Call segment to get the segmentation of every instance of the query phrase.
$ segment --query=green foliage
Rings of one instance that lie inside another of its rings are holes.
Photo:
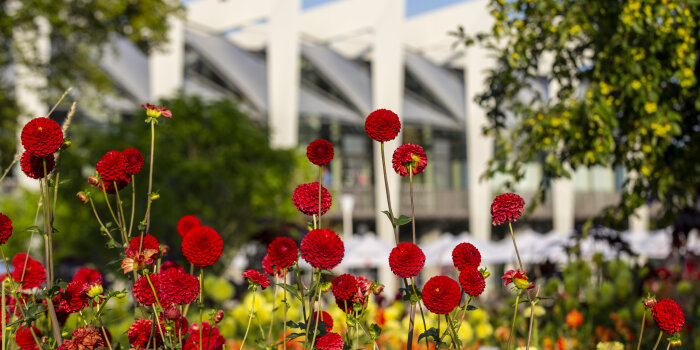
[[[161,117],[155,128],[155,150],[153,189],[161,197],[152,203],[151,232],[164,244],[169,244],[173,254],[180,255],[180,238],[175,228],[180,217],[187,214],[195,215],[206,225],[218,231],[224,240],[226,249],[234,248],[262,229],[277,229],[280,222],[293,216],[294,208],[290,200],[295,171],[294,166],[300,156],[293,151],[270,149],[266,130],[255,124],[230,101],[206,102],[193,97],[163,101],[173,114],[172,120]],[[60,162],[61,179],[68,178],[73,180],[60,189],[59,210],[55,225],[65,234],[56,235],[57,256],[80,255],[94,259],[96,249],[104,246],[105,239],[100,232],[89,205],[82,204],[74,195],[79,191],[89,189],[103,221],[112,221],[102,192],[88,185],[87,176],[94,173],[96,162],[108,151],[136,147],[145,158],[144,169],[135,177],[136,191],[136,213],[135,224],[142,220],[146,209],[151,135],[148,124],[144,124],[145,110],[139,108],[131,118],[101,127],[87,124],[87,120],[74,120],[72,135],[73,146],[61,155]],[[130,185],[119,193],[129,218],[132,192]],[[116,207],[115,196],[109,195],[112,207]],[[120,242],[119,233],[112,234]]]
[[[31,70],[47,77],[49,88],[41,91],[47,101],[54,101],[68,86],[79,87],[83,96],[95,89],[101,91],[108,90],[111,86],[107,77],[97,64],[104,50],[110,48],[108,44],[110,36],[119,35],[127,38],[145,52],[153,50],[166,41],[168,25],[166,20],[169,15],[183,15],[183,9],[180,1],[166,0],[115,1],[105,0],[85,1],[55,0],[51,1],[28,0],[24,1],[0,1],[0,92],[0,164],[7,166],[14,156],[15,143],[16,118],[20,111],[15,100],[14,86],[6,71],[15,62],[21,62]],[[46,62],[37,53],[38,42],[36,33],[39,25],[48,28],[48,36],[51,43],[51,52]]]
[[[700,187],[700,121],[697,117],[700,107],[696,38],[700,37],[700,26],[696,23],[700,9],[699,1],[649,0],[618,1],[598,0],[535,1],[531,0],[491,0],[490,6],[494,22],[491,32],[479,35],[477,39],[495,54],[498,62],[487,78],[489,89],[477,99],[487,111],[490,124],[486,131],[495,137],[497,150],[486,175],[505,173],[511,176],[510,187],[525,176],[525,163],[542,162],[544,179],[540,187],[542,200],[552,178],[572,176],[569,167],[622,166],[638,177],[625,187],[620,207],[606,211],[608,222],[619,222],[646,201],[657,199],[663,204],[664,224],[668,224],[681,212],[695,205]],[[551,96],[535,93],[531,100],[518,100],[524,91],[534,91],[535,81],[549,83]],[[466,38],[468,45],[475,38]]]

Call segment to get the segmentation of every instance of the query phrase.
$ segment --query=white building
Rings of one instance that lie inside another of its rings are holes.
[[[302,147],[315,138],[326,138],[333,142],[337,151],[327,183],[336,196],[335,207],[328,216],[340,221],[340,197],[354,199],[353,222],[368,222],[383,239],[394,244],[391,226],[382,212],[386,207],[382,174],[378,148],[364,133],[364,117],[374,109],[387,108],[397,112],[403,123],[401,138],[387,144],[387,158],[401,142],[419,143],[425,147],[429,157],[429,171],[416,178],[416,221],[431,223],[422,227],[424,231],[462,223],[473,236],[486,239],[491,235],[490,204],[498,189],[498,181],[480,180],[493,151],[493,141],[481,132],[487,122],[484,110],[474,102],[474,97],[484,89],[485,71],[493,62],[485,50],[477,46],[455,45],[456,38],[447,34],[461,25],[468,34],[488,31],[493,23],[485,0],[463,1],[415,16],[407,17],[405,0],[337,0],[303,10],[301,0],[200,0],[187,2],[187,19],[171,18],[170,44],[164,51],[147,57],[125,39],[115,39],[118,52],[104,57],[103,65],[123,96],[111,102],[113,107],[131,111],[133,106],[181,91],[213,99],[232,98],[239,100],[253,118],[269,125],[273,147]],[[621,176],[610,169],[578,169],[572,180],[557,180],[551,198],[533,217],[540,220],[551,220],[554,231],[565,233],[573,231],[575,220],[588,218],[604,206],[616,202]],[[401,186],[399,177],[391,171],[389,177],[393,205],[402,214],[410,213],[406,186]],[[533,163],[519,192],[527,197],[539,182],[540,166]],[[391,280],[388,268],[380,273],[380,280]],[[542,90],[552,89],[543,79]]]

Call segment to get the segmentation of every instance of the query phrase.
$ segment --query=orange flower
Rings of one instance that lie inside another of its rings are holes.
[[[574,309],[568,313],[566,317],[566,321],[567,325],[573,329],[574,329],[580,326],[583,322],[583,315],[578,311]]]

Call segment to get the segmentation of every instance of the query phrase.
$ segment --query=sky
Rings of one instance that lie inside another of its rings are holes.
[[[410,17],[453,4],[466,1],[464,0],[406,0],[406,17]],[[302,0],[302,5],[303,9],[307,9],[313,7],[337,0]]]

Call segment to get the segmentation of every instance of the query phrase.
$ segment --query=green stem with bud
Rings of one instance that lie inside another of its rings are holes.
[[[250,327],[252,320],[253,315],[255,306],[255,298],[257,290],[257,285],[253,285],[253,291],[252,304],[251,306],[249,318],[243,340],[239,349],[243,349]]]
[[[653,350],[656,350],[658,346],[659,345],[663,335],[663,331],[662,330],[659,334],[659,335],[655,344]]]
[[[647,311],[645,307],[644,311],[641,326],[639,338],[636,350],[640,350],[642,340],[644,331],[645,321]]]
[[[519,289],[517,293],[517,294],[514,307],[514,311],[512,320],[512,324],[510,334],[508,339],[507,348],[509,350],[514,336],[514,331],[517,313],[519,301],[520,296],[522,292],[523,291]]]

